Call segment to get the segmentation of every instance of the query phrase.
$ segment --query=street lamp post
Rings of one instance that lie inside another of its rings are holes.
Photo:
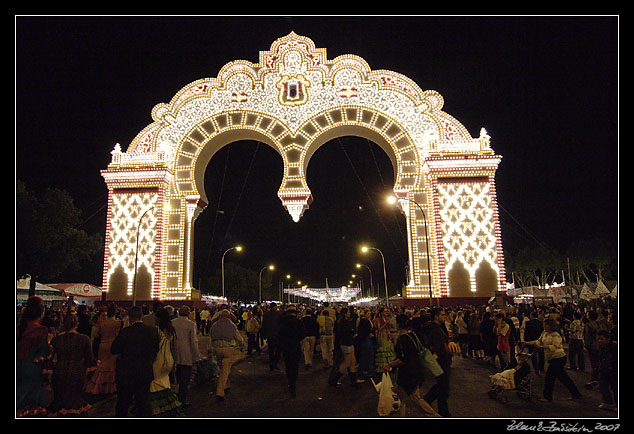
[[[428,274],[429,294],[429,301],[431,307],[433,305],[432,298],[432,285],[430,265],[429,251],[429,247],[428,245],[429,241],[428,232],[428,227],[425,213],[421,205],[414,200],[407,198],[402,198],[415,204],[421,212],[422,214],[425,226],[425,235],[426,239],[425,241],[427,257],[427,270]],[[388,196],[387,202],[391,204],[395,204],[397,200],[395,196]]]
[[[371,296],[375,295],[373,293],[373,289],[372,272],[369,266],[368,266],[364,264],[359,264],[360,263],[356,264],[356,268],[361,268],[362,265],[363,266],[368,269],[370,280],[370,288],[369,295]]]
[[[354,280],[354,278],[358,278],[360,280],[360,284],[361,294],[363,297],[363,279],[361,275],[357,276],[356,274],[352,274],[351,276]]]
[[[239,253],[242,249],[243,248],[240,246],[235,246],[228,249],[223,253],[221,261],[221,270],[222,290],[222,297],[224,300],[225,296],[225,286],[224,267],[224,259],[226,254],[230,251],[236,249]]]
[[[387,283],[386,274],[385,262],[383,253],[378,249],[373,247],[363,247],[362,250],[364,253],[371,249],[372,250],[376,250],[381,255],[383,266],[384,281],[385,285],[386,302],[386,306],[390,305],[389,304],[389,300]]]
[[[136,292],[137,270],[138,261],[139,239],[140,226],[143,219],[147,213],[156,207],[152,206],[145,211],[141,216],[137,225],[136,238],[135,264],[134,277],[133,276],[132,306],[136,306]]]
[[[281,278],[279,282],[279,291],[280,303],[283,304],[283,278]],[[291,275],[289,274],[288,273],[285,277],[287,280],[291,278]]]
[[[266,266],[261,269],[259,275],[259,302],[261,305],[262,301],[262,287],[261,283],[262,276],[262,272],[266,269],[274,270],[275,267],[272,265],[268,265],[270,266]]]

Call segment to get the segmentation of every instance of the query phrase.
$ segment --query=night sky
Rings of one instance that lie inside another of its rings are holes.
[[[15,176],[36,192],[51,187],[67,190],[87,219],[83,228],[90,233],[105,233],[107,189],[99,170],[107,168],[115,142],[126,147],[151,120],[150,112],[157,103],[168,102],[181,88],[198,79],[216,76],[223,65],[238,58],[257,63],[259,51],[268,50],[275,40],[293,31],[314,41],[317,48],[326,48],[328,60],[347,53],[363,57],[372,69],[388,69],[407,76],[424,89],[437,90],[444,98],[443,110],[461,122],[475,138],[486,127],[494,151],[503,157],[496,178],[503,244],[507,256],[523,247],[540,244],[563,253],[575,240],[597,237],[607,239],[616,247],[618,238],[618,36],[618,16],[519,17],[423,17],[100,17],[16,16],[15,49]],[[196,221],[194,283],[219,267],[222,251],[238,242],[246,247],[244,254],[230,253],[226,259],[257,271],[270,263],[276,264],[275,284],[286,273],[314,287],[345,285],[359,261],[372,267],[375,282],[383,277],[379,254],[363,257],[358,247],[364,242],[379,248],[386,256],[388,280],[404,284],[407,253],[404,217],[384,204],[384,197],[394,184],[394,171],[385,152],[364,138],[345,137],[326,143],[310,160],[307,177],[315,201],[297,224],[293,222],[276,195],[282,178],[282,158],[267,145],[246,141],[226,145],[212,159],[205,174],[209,205]],[[83,281],[101,285],[101,262],[66,276],[67,281]]]

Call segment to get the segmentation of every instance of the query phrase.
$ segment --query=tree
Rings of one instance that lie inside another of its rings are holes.
[[[79,228],[82,222],[81,210],[75,207],[71,196],[65,191],[58,189],[48,189],[39,197],[29,191],[24,183],[17,179],[16,184],[16,272],[18,276],[30,274],[44,280],[54,280],[68,271],[77,270],[94,259],[102,257],[103,241],[101,235],[97,234],[91,236]]]
[[[605,240],[601,239],[591,239],[579,241],[570,246],[566,253],[570,266],[571,277],[576,278],[576,284],[581,286],[581,276],[587,282],[593,282],[606,279],[606,273],[613,274],[612,270],[615,266],[617,256],[615,250],[611,244]]]
[[[562,259],[559,254],[553,251],[537,247],[526,247],[514,255],[508,258],[507,271],[512,273],[519,287],[524,287],[534,285],[543,287],[547,284],[552,284],[554,280],[562,270]]]
[[[225,279],[225,297],[232,301],[236,301],[251,302],[259,300],[259,272],[245,268],[231,262],[225,262],[225,267],[224,271]],[[222,286],[221,271],[219,267],[213,276],[208,277],[204,282],[204,287],[202,292],[219,296],[222,294]],[[272,281],[270,273],[263,273],[262,278],[262,299],[269,299],[277,297],[277,289],[273,290],[272,285]]]

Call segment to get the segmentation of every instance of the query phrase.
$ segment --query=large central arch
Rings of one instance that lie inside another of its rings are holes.
[[[407,77],[385,70],[373,71],[361,57],[346,54],[329,61],[325,49],[316,49],[312,40],[292,33],[275,41],[269,50],[260,52],[258,64],[240,60],[226,64],[215,78],[200,79],[185,87],[168,103],[157,104],[152,111],[153,122],[140,132],[124,152],[118,144],[112,153],[112,161],[102,173],[109,190],[103,283],[109,299],[135,298],[139,299],[188,300],[196,297],[192,282],[193,229],[196,218],[207,205],[203,173],[213,155],[227,143],[250,138],[271,146],[282,156],[284,171],[278,195],[293,221],[298,222],[313,200],[305,176],[310,158],[321,145],[337,137],[353,135],[367,138],[381,147],[391,159],[395,172],[394,191],[407,222],[410,278],[404,294],[407,299],[477,294],[487,295],[504,288],[504,271],[494,179],[501,157],[493,153],[485,129],[474,139],[462,124],[442,110],[444,98],[435,91],[423,91]]]

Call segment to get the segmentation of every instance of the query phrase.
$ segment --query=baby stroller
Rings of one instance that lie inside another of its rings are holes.
[[[523,351],[517,355],[518,364],[513,368],[508,369],[496,374],[490,375],[491,387],[488,393],[489,397],[503,403],[507,403],[507,399],[505,392],[511,390],[515,390],[520,398],[530,402],[534,402],[534,398],[531,392],[531,378],[530,374],[531,370],[529,364],[525,362],[531,357],[531,353]]]

